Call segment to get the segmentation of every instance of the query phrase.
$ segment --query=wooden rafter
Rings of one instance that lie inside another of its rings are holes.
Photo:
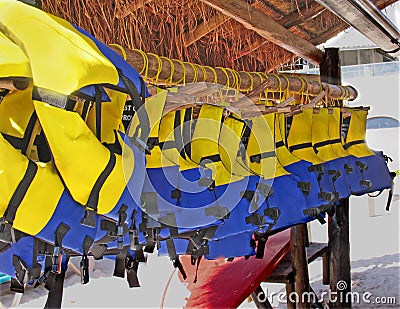
[[[203,22],[196,28],[186,33],[185,34],[183,38],[184,46],[187,47],[203,37],[204,36],[216,29],[216,28],[224,23],[230,19],[231,18],[227,16],[218,12],[216,12],[216,14],[211,18],[210,19]]]
[[[138,1],[131,3],[125,7],[124,6],[123,8],[119,2],[115,2],[117,3],[116,10],[116,17],[119,18],[123,18],[129,15],[130,14],[135,14],[136,11],[141,8],[153,0],[138,0]]]
[[[311,61],[315,63],[320,63],[323,58],[323,53],[313,45],[311,43],[300,38],[282,26],[263,13],[247,4],[247,2],[240,0],[230,0],[226,1],[220,0],[201,0],[205,3],[218,10],[242,24],[249,29],[255,31],[263,37],[293,53]]]
[[[297,11],[291,13],[278,20],[279,24],[286,28],[290,30],[291,28],[295,27],[299,27],[300,24],[305,22],[313,18],[325,10],[327,10],[323,6],[319,5],[315,0],[308,4],[308,9],[305,5],[299,10],[305,10],[300,17]],[[239,53],[237,55],[233,60],[236,60],[252,52],[268,43],[268,40],[258,40]],[[302,28],[299,28],[299,31],[302,31]]]

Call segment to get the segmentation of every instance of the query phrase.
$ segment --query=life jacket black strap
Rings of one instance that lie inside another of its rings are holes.
[[[167,141],[163,142],[159,142],[158,144],[161,150],[164,150],[177,148],[175,142],[176,141]]]
[[[285,143],[282,141],[277,142],[275,144],[275,148],[285,147]]]
[[[213,216],[217,218],[217,219],[221,219],[223,220],[229,218],[230,213],[228,208],[227,207],[217,206],[210,206],[205,208],[205,212],[206,216]]]
[[[316,143],[313,146],[313,150],[314,148],[315,153],[318,153],[318,148],[329,145],[338,144],[336,143],[341,143],[341,139],[339,138],[337,139],[329,140]]]
[[[102,117],[102,93],[99,85],[94,85],[95,93],[95,109],[96,129],[96,137],[97,137],[100,142],[101,140],[101,133],[102,123],[101,125]]]
[[[362,144],[366,142],[365,141],[364,139],[362,140],[357,140],[346,143],[346,144],[342,147],[346,150],[351,147],[358,144]]]
[[[174,140],[176,148],[180,154],[180,156],[184,159],[186,159],[186,155],[185,153],[181,129],[182,131],[181,125],[180,127],[181,121],[181,115],[180,110],[178,110],[175,112],[174,123],[174,130],[173,134],[174,136]]]
[[[217,162],[221,161],[221,158],[219,154],[215,154],[213,155],[205,156],[200,159],[200,161],[199,165],[204,167],[207,164],[213,162]]]
[[[37,165],[33,161],[29,160],[27,169],[24,175],[13,194],[10,200],[4,215],[0,220],[0,241],[11,243],[15,243],[16,241],[14,231],[12,227],[13,222],[15,218],[17,210],[26,194],[26,193],[36,174],[38,169]]]
[[[250,162],[255,163],[260,163],[262,159],[268,158],[275,157],[275,151],[268,151],[270,152],[265,152],[258,154],[250,156]]]
[[[87,256],[91,247],[93,244],[94,240],[90,236],[86,236],[82,245],[82,251],[83,253],[82,258],[80,263],[81,281],[82,284],[87,284],[89,281],[89,260]]]
[[[81,220],[81,224],[87,226],[91,227],[95,227],[96,223],[95,218],[95,212],[97,212],[97,208],[99,196],[100,191],[106,180],[111,173],[114,168],[116,164],[116,158],[115,154],[111,151],[109,151],[110,156],[108,162],[106,166],[99,176],[94,185],[89,196],[86,206],[85,211],[85,215]]]
[[[290,148],[288,148],[290,152],[294,152],[292,151],[308,148],[314,147],[313,146],[311,142],[305,142],[307,143],[302,143],[290,146],[288,147]]]
[[[133,136],[133,143],[136,144],[136,138],[138,138],[144,143],[150,135],[150,124],[148,116],[145,108],[140,108],[144,105],[145,97],[145,87],[146,87],[142,78],[140,78],[141,88],[141,93],[140,95],[136,87],[132,81],[127,77],[123,73],[121,69],[117,69],[118,73],[130,96],[134,107],[134,109],[138,116],[140,123],[140,129],[141,133],[140,137],[136,136]]]
[[[192,121],[193,109],[191,108],[185,109],[184,120],[182,127],[182,134],[183,148],[185,153],[187,157],[191,158],[191,150],[192,130]]]
[[[49,291],[46,303],[44,307],[45,308],[61,308],[63,292],[64,281],[65,277],[65,270],[62,270],[60,273],[56,274],[52,274],[53,278],[53,281],[51,285],[51,289],[47,283],[47,279],[45,287],[49,289]]]

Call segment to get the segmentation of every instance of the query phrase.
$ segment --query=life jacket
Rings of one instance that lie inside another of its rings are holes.
[[[280,215],[276,217],[276,221],[270,232],[277,231],[302,222],[307,222],[314,219],[304,212],[310,207],[306,202],[304,194],[299,187],[300,179],[296,176],[289,173],[277,158],[275,150],[274,133],[274,120],[275,116],[271,113],[252,119],[252,128],[247,147],[247,162],[251,170],[262,176],[261,180],[267,185],[271,186],[271,189],[266,200],[268,207],[276,207],[279,211]],[[295,202],[288,203],[289,200]]]
[[[342,121],[341,112],[340,108],[328,108],[327,119],[328,123],[329,139],[328,143],[330,144],[331,149],[334,153],[340,157],[345,159],[345,163],[344,168],[351,190],[352,194],[359,194],[365,191],[370,186],[370,181],[366,179],[363,179],[360,168],[358,168],[361,162],[356,160],[358,159],[355,156],[351,155],[343,148],[341,136],[342,125]]]
[[[311,216],[316,216],[321,222],[325,222],[322,217],[325,211],[330,209],[334,197],[333,192],[329,192],[323,191],[320,185],[320,181],[317,173],[313,172],[313,163],[301,159],[293,155],[288,149],[285,142],[286,138],[285,127],[285,113],[276,113],[274,117],[274,124],[275,150],[277,159],[286,170],[300,179],[297,185],[303,193],[309,208],[310,209],[305,212]]]
[[[31,7],[18,1],[2,0],[0,4],[0,19],[3,26],[1,32],[21,48],[29,59],[32,72],[32,76],[35,86],[68,95],[74,91],[88,85],[108,83],[114,84],[118,83],[118,72],[112,63],[100,53],[95,44],[84,39],[82,35],[68,22],[60,18]]]
[[[313,164],[308,169],[316,174],[321,192],[327,192],[326,199],[330,201],[338,200],[340,196],[338,190],[342,187],[336,188],[334,180],[336,172],[329,164],[329,162],[325,162],[317,156],[312,147],[312,121],[313,109],[306,109],[299,113],[285,118],[285,127],[286,145],[290,152],[297,157]],[[321,198],[324,194],[320,194]]]
[[[321,158],[324,162],[328,162],[329,166],[328,174],[331,175],[335,188],[339,195],[339,198],[345,198],[351,196],[351,188],[347,176],[351,168],[352,168],[343,157],[339,157],[337,153],[332,150],[328,125],[328,109],[324,108],[315,108],[309,110],[312,111],[312,123],[311,127],[312,135],[312,148],[319,158]],[[345,164],[348,164],[347,169],[345,168]]]
[[[0,30],[0,47],[2,56],[0,62],[0,78],[12,78],[19,77],[28,78],[32,78],[32,73],[28,57],[24,53],[18,45],[13,42],[4,34]]]
[[[349,153],[357,158],[359,163],[356,162],[356,167],[360,169],[363,181],[364,180],[370,181],[369,186],[364,192],[369,192],[380,191],[386,189],[390,189],[392,185],[392,180],[384,157],[382,152],[375,152],[368,148],[365,140],[366,128],[366,124],[368,112],[367,110],[359,109],[349,109],[351,115],[343,118],[343,125],[345,128],[343,132],[343,138],[342,140],[344,149]]]

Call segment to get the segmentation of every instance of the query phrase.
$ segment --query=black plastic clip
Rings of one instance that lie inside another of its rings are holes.
[[[87,207],[85,209],[85,213],[83,218],[81,219],[80,223],[85,226],[92,227],[90,228],[94,228],[96,227],[96,223],[95,216],[96,212],[94,210]]]
[[[297,182],[297,187],[304,193],[302,194],[308,195],[310,192],[312,188],[312,186],[311,182]]]
[[[347,174],[352,174],[354,171],[354,167],[352,165],[348,164],[344,164],[344,168]]]

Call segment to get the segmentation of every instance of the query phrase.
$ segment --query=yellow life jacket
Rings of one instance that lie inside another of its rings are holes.
[[[288,131],[287,140],[287,145],[289,150],[296,156],[313,164],[323,163],[324,161],[317,156],[314,151],[312,147],[312,125],[313,109],[309,108],[304,110],[300,113],[293,116],[291,125]]]
[[[29,60],[27,56],[23,52],[19,46],[15,44],[6,37],[6,35],[1,32],[2,28],[0,24],[0,49],[1,53],[0,62],[0,78],[15,77],[23,77],[32,78],[32,74]]]
[[[365,141],[366,129],[366,123],[368,112],[367,110],[357,109],[348,109],[351,113],[351,121],[348,117],[343,120],[345,122],[349,125],[346,136],[343,140],[344,148],[351,154],[359,158],[374,155],[374,153],[367,145]]]
[[[202,105],[195,126],[193,133],[191,145],[191,159],[196,163],[212,170],[212,177],[214,180],[216,186],[223,185],[243,179],[243,177],[232,175],[225,167],[220,158],[219,149],[219,136],[222,123],[224,108],[210,105]]]
[[[285,166],[293,164],[299,162],[300,158],[296,157],[290,152],[286,146],[285,129],[285,113],[274,113],[275,120],[274,127],[274,133],[276,152],[277,158],[281,164],[281,165]]]
[[[329,136],[331,143],[331,147],[334,152],[339,156],[341,157],[345,157],[349,155],[349,153],[343,148],[341,136],[341,112],[340,108],[329,108],[327,117],[328,119],[328,124]]]
[[[1,32],[19,46],[29,59],[35,86],[55,91],[64,94],[70,94],[76,90],[88,85],[109,83],[110,84],[117,84],[119,79],[117,70],[107,58],[103,56],[94,43],[87,40],[67,21],[29,6],[18,1],[6,0],[0,0],[0,9]]]
[[[106,214],[114,207],[126,186],[127,181],[132,173],[134,166],[134,156],[129,147],[124,147],[123,154],[115,154],[102,145],[77,113],[66,111],[38,101],[34,101],[35,109],[49,145],[55,165],[74,200],[99,214]],[[117,133],[117,138],[120,144],[124,145],[121,138]],[[126,164],[122,163],[123,159]]]
[[[329,133],[329,126],[328,115],[331,109],[323,108],[314,108],[312,116],[312,143],[314,150],[320,158],[324,161],[330,161],[338,158],[337,154],[332,148],[332,142],[340,142],[340,139],[335,141],[331,137]]]
[[[36,163],[28,159],[12,146],[0,135],[0,173],[0,213],[0,217],[4,217],[6,223],[10,223],[16,229],[28,234],[33,235],[37,234],[47,223],[50,219],[64,190],[64,187],[51,163]]]

